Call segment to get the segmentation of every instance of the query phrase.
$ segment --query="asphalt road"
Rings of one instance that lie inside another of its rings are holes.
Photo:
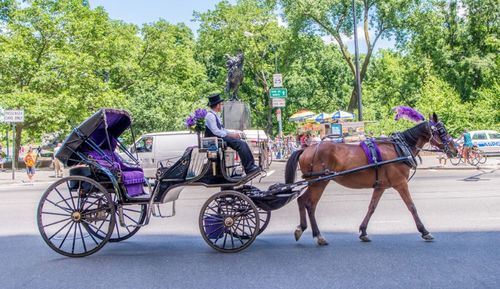
[[[420,216],[427,228],[437,239],[433,242],[424,242],[417,231],[411,216],[395,191],[390,190],[385,193],[369,225],[368,232],[372,239],[371,243],[359,243],[357,229],[366,211],[371,194],[370,190],[349,190],[334,184],[329,185],[318,207],[317,217],[320,228],[331,245],[319,248],[313,241],[310,230],[306,231],[299,242],[294,242],[293,231],[298,222],[298,212],[295,202],[273,213],[270,225],[247,250],[234,254],[218,253],[205,244],[199,233],[197,221],[200,207],[216,189],[191,188],[183,192],[177,203],[177,216],[169,219],[153,219],[150,225],[141,229],[137,235],[121,243],[109,243],[100,251],[89,257],[74,259],[61,256],[51,250],[40,237],[36,226],[35,213],[40,195],[49,184],[0,186],[0,288],[270,288],[500,288],[500,171],[440,171],[420,170],[411,182],[410,188]],[[283,179],[282,164],[274,164],[275,173],[257,186],[264,188]]]

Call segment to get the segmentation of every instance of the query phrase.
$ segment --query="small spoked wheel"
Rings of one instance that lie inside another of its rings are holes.
[[[236,191],[222,191],[209,198],[202,207],[199,217],[199,225],[201,234],[205,241],[213,248],[221,252],[228,253],[238,252],[250,246],[258,235],[260,226],[260,217],[259,210],[251,200],[243,194]]]
[[[92,179],[81,176],[71,176],[59,180],[50,186],[42,196],[38,207],[37,220],[40,233],[45,242],[57,253],[70,257],[81,257],[91,255],[102,248],[112,235],[115,224],[115,207],[111,197],[104,187]],[[98,232],[102,238],[97,238],[94,232]]]
[[[113,233],[109,239],[109,242],[120,242],[130,238],[138,232],[141,227],[137,226],[143,223],[146,217],[147,211],[147,204],[118,205],[118,198],[116,193],[111,194],[115,209],[115,221]],[[105,237],[102,232],[94,230],[90,225],[87,228],[89,232],[99,239],[104,239]],[[121,206],[123,214],[123,219],[125,227],[121,226],[120,221],[119,210],[119,206]]]

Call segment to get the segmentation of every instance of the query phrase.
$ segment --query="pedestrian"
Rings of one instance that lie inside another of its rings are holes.
[[[4,163],[5,161],[6,155],[3,150],[2,144],[0,144],[0,169],[3,173],[5,171],[4,167]]]
[[[35,171],[35,167],[37,155],[36,155],[31,146],[29,146],[28,151],[25,155],[24,157],[24,161],[26,168],[26,172],[30,183],[33,183],[34,179]]]
[[[58,178],[58,177],[62,178],[63,176],[63,165],[61,161],[55,157],[57,153],[60,149],[61,147],[61,143],[58,143],[54,149],[53,158],[53,164],[55,172],[55,177]]]

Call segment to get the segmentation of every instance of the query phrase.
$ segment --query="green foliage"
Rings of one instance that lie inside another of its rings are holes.
[[[283,74],[284,85],[288,90],[287,107],[283,109],[284,133],[294,132],[297,124],[286,121],[290,115],[303,108],[319,112],[330,112],[353,105],[353,58],[344,44],[345,36],[350,36],[353,26],[350,0],[240,0],[233,4],[223,0],[211,10],[193,15],[200,24],[197,39],[185,24],[172,25],[163,19],[140,27],[111,19],[102,7],[91,9],[87,1],[75,0],[48,1],[44,0],[23,1],[5,0],[0,2],[0,107],[25,110],[26,121],[18,126],[19,142],[38,142],[42,134],[55,131],[66,132],[101,107],[115,107],[131,110],[138,133],[146,132],[185,129],[184,120],[196,107],[204,107],[209,93],[223,90],[227,74],[226,55],[234,55],[240,50],[245,53],[244,80],[239,96],[252,107],[252,125],[277,134],[277,122],[269,102],[268,92],[272,85],[272,74],[278,71]],[[410,127],[414,124],[405,120],[394,122],[392,107],[399,105],[412,106],[425,113],[437,112],[452,133],[457,134],[463,129],[500,129],[499,38],[500,20],[498,0],[474,0],[448,1],[440,0],[406,1],[402,0],[380,1],[356,1],[358,20],[362,21],[368,52],[362,56],[363,107],[369,130],[385,134]],[[398,49],[375,52],[374,48],[379,37],[396,37]],[[324,35],[332,37],[336,44],[324,42]],[[284,26],[278,15],[279,11],[288,22]],[[6,125],[0,125],[1,130],[9,129]]]

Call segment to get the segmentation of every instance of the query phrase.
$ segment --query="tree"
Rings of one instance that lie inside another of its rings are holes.
[[[296,36],[287,28],[280,25],[272,5],[264,4],[260,1],[246,0],[233,5],[223,2],[219,3],[213,11],[195,14],[200,23],[199,38],[197,53],[198,57],[205,65],[210,82],[218,83],[220,91],[226,77],[225,54],[235,53],[240,48],[245,54],[245,80],[240,90],[242,99],[252,106],[254,125],[266,128],[267,132],[274,136],[273,130],[277,121],[272,116],[272,110],[270,106],[269,91],[272,85],[272,74],[277,70],[283,74],[283,85],[288,89],[287,106],[283,110],[283,118],[287,119],[289,115],[304,107],[319,111],[333,111],[346,104],[345,96],[348,90],[349,74],[346,67],[342,65],[341,55],[333,45],[325,44],[318,36],[301,34]],[[295,128],[294,124],[284,121],[284,131],[290,132]]]
[[[25,6],[19,7],[15,5],[9,6],[9,19],[4,23],[6,28],[0,33],[0,91],[1,97],[0,106],[13,109],[20,108],[25,109],[25,122],[16,126],[16,155],[19,149],[24,130],[28,141],[33,141],[44,132],[62,130],[66,131],[98,108],[104,106],[113,106],[124,101],[123,94],[113,88],[110,75],[114,63],[120,63],[119,59],[126,59],[129,49],[122,46],[129,44],[116,42],[117,36],[125,32],[134,33],[129,25],[110,21],[106,13],[100,8],[92,10],[77,0],[64,0],[62,1],[31,1]]]
[[[351,36],[353,32],[352,11],[352,1],[348,0],[281,0],[287,18],[294,30],[331,36],[336,42],[345,62],[348,66],[353,76],[355,75],[355,67],[352,56],[344,42],[344,35]],[[374,49],[380,37],[389,37],[397,32],[405,18],[412,9],[414,1],[398,0],[385,1],[371,0],[365,0],[361,1],[357,1],[356,8],[357,17],[363,19],[363,33],[367,48],[367,51],[363,61],[360,73],[360,80],[363,81],[367,73]],[[353,89],[348,107],[348,111],[353,111],[357,104],[357,97],[355,89]],[[373,31],[374,33],[373,37],[369,34]]]
[[[202,96],[210,89],[211,85],[207,83],[205,70],[202,64],[197,62],[194,57],[194,49],[195,43],[192,33],[188,27],[183,24],[173,25],[163,20],[149,24],[145,24],[141,30],[141,41],[137,47],[137,52],[133,59],[134,72],[127,80],[122,82],[121,90],[129,96],[129,108],[134,116],[136,128],[143,132],[185,129],[184,120],[189,113],[197,106],[204,106],[206,99]]]
[[[243,51],[245,56],[244,69],[245,77],[243,86],[241,90],[241,98],[251,104],[252,108],[255,108],[254,116],[267,116],[265,125],[269,134],[272,130],[272,110],[269,97],[269,90],[272,86],[270,82],[273,72],[279,68],[274,67],[275,57],[284,57],[279,52],[287,35],[286,29],[279,26],[276,15],[274,15],[272,7],[264,3],[253,0],[239,0],[236,5],[230,5],[226,0],[218,3],[215,10],[204,13],[195,13],[195,17],[200,23],[198,48],[197,52],[199,60],[204,63],[207,69],[209,80],[218,84],[221,91],[226,77],[225,54],[234,54],[239,50]],[[258,126],[264,125],[259,121],[261,117],[256,117]]]

